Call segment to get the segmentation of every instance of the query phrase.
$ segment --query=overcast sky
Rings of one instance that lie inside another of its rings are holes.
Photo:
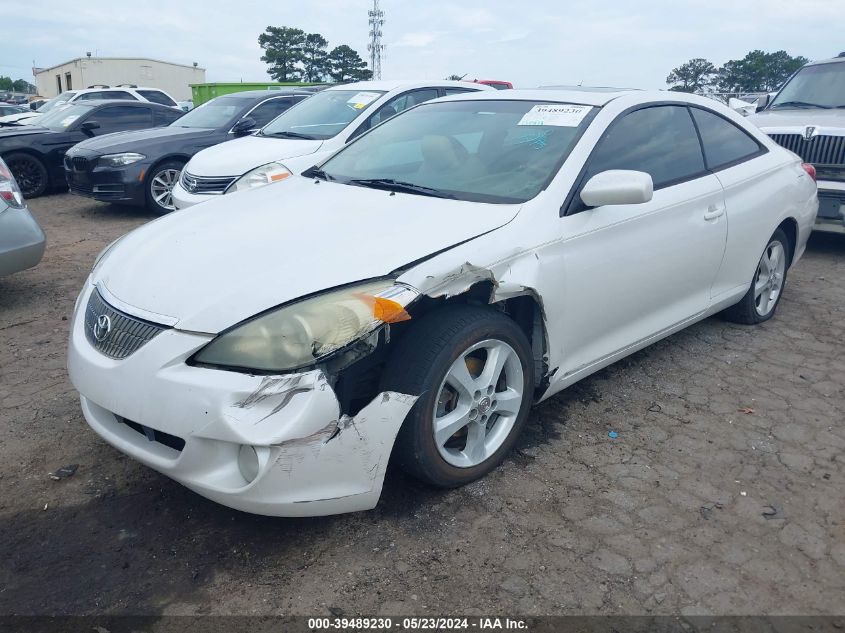
[[[386,13],[384,78],[441,78],[454,73],[473,78],[510,80],[518,87],[557,84],[576,84],[663,88],[670,70],[693,57],[705,57],[718,65],[755,49],[780,50],[814,59],[831,57],[845,49],[842,32],[845,0],[549,0],[381,0]],[[4,15],[0,57],[0,74],[31,80],[31,66],[50,67],[90,51],[96,55],[148,57],[189,64],[195,61],[207,69],[207,81],[268,81],[257,38],[267,25],[296,27],[324,35],[332,45],[348,44],[366,56],[368,0],[277,0],[273,2],[244,0],[148,0],[132,3],[110,0],[39,0],[35,2],[0,0],[0,15]]]

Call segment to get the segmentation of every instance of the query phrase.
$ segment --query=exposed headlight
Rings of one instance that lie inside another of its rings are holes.
[[[254,318],[219,335],[193,357],[193,362],[224,368],[271,372],[288,371],[305,367],[329,356],[334,352],[371,333],[383,323],[394,323],[411,318],[404,309],[419,295],[416,291],[386,279],[332,291],[279,308]]]
[[[224,193],[229,193],[251,189],[274,183],[285,179],[291,176],[291,172],[283,165],[277,162],[272,162],[254,169],[244,174],[229,186]]]
[[[98,162],[100,166],[115,167],[122,167],[137,162],[146,158],[142,153],[121,153],[104,155],[99,158]]]

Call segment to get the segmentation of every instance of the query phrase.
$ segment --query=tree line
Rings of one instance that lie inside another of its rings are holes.
[[[666,80],[670,90],[691,93],[717,92],[730,93],[742,93],[771,92],[776,90],[799,68],[810,61],[802,56],[793,57],[783,50],[770,53],[754,49],[741,59],[728,61],[719,68],[705,58],[694,58],[671,71]]]
[[[369,80],[373,76],[366,63],[354,49],[344,44],[337,46],[328,52],[328,42],[322,35],[315,33],[307,34],[299,28],[268,26],[258,39],[259,44],[264,51],[261,60],[268,64],[268,72],[273,79],[280,82],[321,82],[327,79],[337,82]]]
[[[5,76],[0,76],[0,91],[8,91],[24,93],[35,93],[35,86],[28,82],[22,79],[12,80],[11,77]]]

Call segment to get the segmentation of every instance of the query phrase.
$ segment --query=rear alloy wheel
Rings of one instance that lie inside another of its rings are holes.
[[[406,333],[393,352],[384,373],[383,390],[420,395],[397,436],[395,456],[404,469],[421,480],[440,487],[457,487],[482,477],[497,466],[514,444],[526,422],[533,398],[534,378],[534,361],[530,343],[521,328],[508,316],[489,307],[458,305],[442,308],[424,317]]]
[[[791,254],[790,242],[782,229],[777,229],[770,239],[759,261],[750,287],[740,302],[724,311],[724,315],[727,320],[744,324],[756,324],[770,319],[774,314],[782,295]]]
[[[176,210],[173,200],[172,191],[179,179],[184,164],[177,161],[168,161],[155,166],[150,172],[147,179],[147,208],[154,213],[163,215]]]
[[[15,178],[25,198],[34,198],[43,195],[49,186],[49,181],[47,169],[39,159],[29,154],[23,153],[12,153],[5,158],[5,162]]]

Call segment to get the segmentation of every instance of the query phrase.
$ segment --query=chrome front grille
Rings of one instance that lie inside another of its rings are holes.
[[[183,189],[192,194],[222,194],[237,178],[237,176],[209,177],[204,177],[191,174],[183,169],[180,179],[180,183]]]
[[[99,352],[113,359],[125,359],[168,327],[145,321],[116,310],[104,301],[98,291],[94,290],[89,299],[85,313],[85,333],[88,340]]]
[[[770,134],[770,138],[780,145],[800,156],[803,161],[817,165],[845,165],[845,136],[818,135],[807,141],[801,134]]]

